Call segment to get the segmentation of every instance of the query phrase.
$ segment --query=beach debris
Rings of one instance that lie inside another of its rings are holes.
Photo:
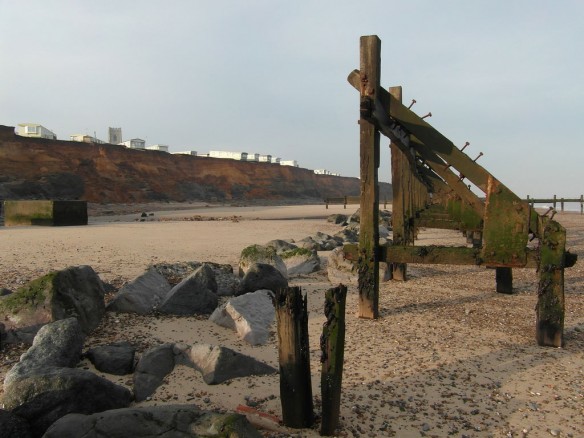
[[[87,334],[99,324],[105,312],[104,289],[101,280],[90,266],[77,266],[58,271],[53,271],[26,284],[13,293],[0,300],[0,314],[4,315],[3,323],[5,324],[7,332],[16,332],[33,328],[29,333],[34,335],[41,326],[49,322],[74,316],[78,319],[82,333]],[[24,340],[30,343],[34,336]],[[13,337],[23,338],[17,334]]]
[[[204,264],[182,281],[171,289],[164,298],[157,310],[162,313],[179,315],[210,314],[218,306],[217,284],[213,270],[210,266]]]
[[[245,437],[256,438],[262,437],[243,415],[232,413],[218,413],[202,410],[193,404],[152,406],[111,410],[97,414],[70,416],[59,420],[48,429],[45,438],[58,438],[71,435],[80,436],[122,436],[128,438],[137,438],[147,436],[169,436],[194,437],[198,436],[243,438]]]
[[[270,328],[274,320],[275,312],[272,300],[272,291],[264,289],[232,298],[215,310],[210,317],[209,320],[221,326],[235,330],[240,338],[252,345],[263,345],[269,340]]]
[[[107,306],[107,311],[125,312],[130,313],[145,314],[149,313],[162,302],[164,298],[171,289],[171,286],[165,278],[154,269],[151,268],[133,280],[122,287]]]
[[[289,286],[287,278],[282,275],[280,270],[271,265],[262,263],[255,263],[250,265],[245,275],[241,281],[238,296],[250,292],[254,292],[263,289],[267,289],[274,292],[278,289]]]
[[[287,279],[288,275],[286,267],[284,263],[274,247],[255,244],[242,249],[239,264],[239,276],[243,277],[253,264],[258,263],[267,264],[273,266],[278,269],[284,278]]]
[[[126,375],[132,373],[134,369],[135,348],[128,341],[121,341],[110,344],[97,346],[88,350],[85,355],[95,367],[99,371],[117,375]]]

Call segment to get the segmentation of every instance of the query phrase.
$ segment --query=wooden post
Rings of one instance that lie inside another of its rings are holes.
[[[394,245],[405,245],[409,243],[407,237],[408,236],[405,200],[407,196],[405,192],[409,191],[408,183],[405,172],[407,172],[406,167],[410,165],[406,156],[394,142],[390,143],[391,166],[392,186],[393,192],[392,215],[393,241]],[[398,281],[405,281],[407,278],[407,265],[402,263],[392,263],[392,279]],[[402,87],[389,87],[389,93],[401,102],[402,100]]]
[[[513,293],[513,285],[512,268],[508,267],[496,267],[496,290],[498,293],[511,294]]]
[[[344,351],[345,327],[345,306],[347,287],[342,284],[337,287],[329,289],[325,296],[325,311],[326,321],[323,325],[323,330],[321,338],[322,362],[321,382],[322,412],[321,435],[333,435],[338,426],[339,421]]]
[[[546,217],[540,216],[538,225],[540,239],[538,301],[536,307],[536,338],[539,345],[560,347],[564,344],[563,335],[565,305],[564,296],[564,271],[566,234],[565,229],[558,223]]]
[[[303,298],[300,287],[281,288],[275,292],[274,303],[276,312],[279,347],[280,391],[283,421],[286,426],[294,428],[306,428],[311,426],[314,420],[310,366],[308,324],[307,299]]]
[[[563,196],[560,200],[561,210],[561,212],[564,212],[564,200]]]
[[[581,215],[584,214],[584,195],[581,195],[580,199]]]
[[[553,200],[553,206],[554,210],[556,209],[557,199],[557,197],[554,193]]]
[[[378,260],[379,230],[378,220],[379,210],[378,168],[379,164],[379,132],[371,121],[379,88],[380,78],[380,52],[381,40],[376,36],[361,36],[360,41],[360,79],[361,83],[360,98],[360,178],[361,184],[360,211],[361,215],[360,224],[359,255],[358,263],[359,317],[373,319],[378,317],[379,285],[379,264]]]

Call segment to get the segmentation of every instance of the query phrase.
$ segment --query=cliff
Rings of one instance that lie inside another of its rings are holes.
[[[320,201],[327,197],[338,197],[346,195],[360,195],[360,179],[314,174],[311,170],[267,163],[243,162],[232,160],[170,154],[158,151],[129,149],[122,146],[107,144],[94,144],[56,140],[36,139],[14,135],[14,127],[0,126],[0,199],[77,199],[100,203],[127,203],[136,202],[201,200],[206,201],[250,201],[254,200],[285,201],[295,200],[299,202]],[[391,186],[383,182],[380,186],[381,199],[391,199]]]

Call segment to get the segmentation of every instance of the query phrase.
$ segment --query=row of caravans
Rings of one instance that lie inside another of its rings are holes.
[[[282,160],[281,158],[266,154],[253,153],[229,151],[224,151],[212,150],[208,152],[210,153],[200,154],[192,150],[190,151],[174,152],[174,154],[182,154],[206,157],[226,159],[231,159],[240,161],[273,163],[276,164],[298,167],[298,162],[295,160]]]

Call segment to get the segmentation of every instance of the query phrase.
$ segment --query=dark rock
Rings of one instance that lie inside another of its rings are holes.
[[[347,215],[341,214],[332,214],[334,215],[330,215],[327,219],[327,222],[330,222],[334,224],[342,225],[346,225],[348,217]]]
[[[288,280],[282,275],[280,271],[271,265],[260,263],[254,263],[249,269],[241,281],[240,288],[238,295],[241,295],[248,292],[254,292],[261,289],[267,289],[274,292],[282,288],[288,287]]]
[[[92,331],[100,322],[105,312],[104,291],[101,280],[90,266],[79,266],[53,272],[34,280],[0,301],[0,313],[5,315],[5,323],[8,330],[39,325],[73,316],[77,318],[84,335]]]
[[[4,288],[0,288],[0,297],[4,297],[9,295],[13,293],[10,289]]]
[[[83,341],[83,337],[78,322],[75,318],[64,319],[46,325],[40,329],[37,335],[34,339],[33,344],[21,357],[20,361],[6,374],[4,381],[4,388],[12,382],[37,371],[49,367],[73,367],[78,363],[81,356]]]
[[[261,438],[260,434],[250,425],[245,416],[237,414],[225,414],[203,411],[193,405],[165,405],[134,408],[117,409],[90,415],[71,414],[64,417],[53,424],[47,431],[43,438],[71,438],[84,437],[88,438],[111,437],[138,438],[147,437],[175,438],[200,437]]]
[[[2,434],[2,438],[30,438],[32,437],[29,425],[27,421],[16,415],[11,412],[0,409],[0,430]]]
[[[33,436],[40,437],[53,422],[69,413],[76,413],[89,414],[129,406],[132,396],[128,390],[88,371],[75,368],[61,368],[49,367],[35,370],[33,374],[26,375],[10,383],[5,389],[3,400],[5,407],[29,422]]]
[[[170,290],[158,309],[162,313],[182,315],[205,314],[211,314],[218,304],[218,297],[215,292],[217,288],[214,272],[209,265],[203,265],[187,278]]]
[[[285,240],[276,239],[270,241],[266,243],[265,247],[272,247],[277,251],[275,252],[279,255],[284,252],[292,250],[298,248],[298,246]]]
[[[118,375],[125,375],[133,372],[134,364],[135,348],[129,343],[124,341],[112,344],[99,346],[90,349],[86,354],[87,358],[93,363],[97,370],[111,374]]]
[[[152,347],[143,354],[138,363],[134,375],[134,393],[136,401],[140,401],[144,400],[154,392],[162,382],[165,376],[173,370],[176,363],[175,357],[177,353],[172,343],[167,343],[158,346]]]
[[[121,288],[114,298],[107,306],[107,310],[111,311],[143,314],[147,314],[151,312],[159,305],[170,290],[171,286],[165,278],[154,269],[149,270]]]

